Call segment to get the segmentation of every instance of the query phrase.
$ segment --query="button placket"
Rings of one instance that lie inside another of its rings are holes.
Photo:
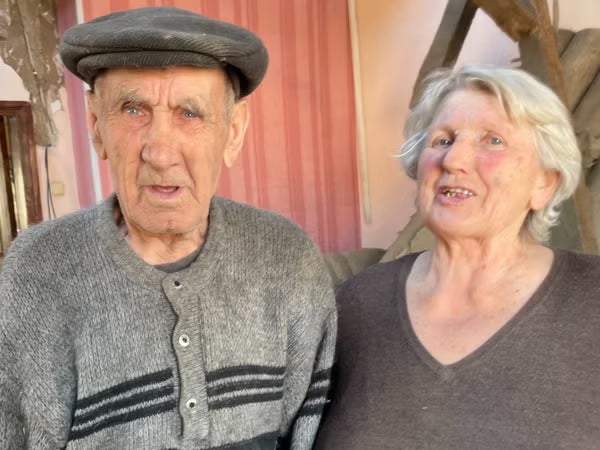
[[[164,291],[179,318],[173,331],[172,340],[173,349],[179,365],[180,390],[179,395],[179,410],[184,423],[185,434],[190,437],[195,436],[201,440],[208,435],[209,427],[208,402],[206,396],[206,389],[203,371],[197,365],[197,361],[201,360],[200,329],[201,320],[197,295],[187,282],[178,277],[164,280]]]

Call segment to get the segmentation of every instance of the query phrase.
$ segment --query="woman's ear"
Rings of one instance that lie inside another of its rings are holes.
[[[88,131],[91,137],[92,143],[96,152],[96,153],[101,160],[107,160],[107,153],[103,144],[102,137],[99,129],[98,110],[99,105],[98,104],[99,100],[98,95],[90,91],[86,91],[87,99],[87,106],[86,119]]]
[[[232,167],[239,154],[243,144],[245,135],[249,122],[249,106],[245,100],[242,100],[235,103],[232,108],[231,117],[229,127],[229,134],[223,157],[225,165],[229,168]]]
[[[544,208],[558,187],[560,180],[560,174],[558,171],[551,169],[543,169],[541,173],[537,177],[535,184],[534,184],[532,196],[530,202],[530,208],[537,211]]]

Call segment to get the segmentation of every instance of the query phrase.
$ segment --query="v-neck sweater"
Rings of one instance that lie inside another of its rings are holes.
[[[114,195],[102,204],[28,229],[13,242],[0,276],[0,448],[42,450],[112,450],[272,449],[279,444],[293,449],[310,450],[325,400],[334,348],[336,317],[331,282],[318,251],[301,229],[275,214],[216,197],[211,202],[208,234],[200,255],[186,269],[167,274],[141,260],[129,246],[113,220]]]
[[[339,333],[332,399],[326,411],[315,450],[370,450],[397,449],[460,450],[553,449],[588,450],[600,447],[600,258],[556,250],[550,272],[530,299],[514,316],[480,347],[456,363],[445,365],[433,358],[419,340],[412,327],[406,305],[406,281],[417,255],[409,255],[392,262],[373,266],[341,286],[338,291]]]

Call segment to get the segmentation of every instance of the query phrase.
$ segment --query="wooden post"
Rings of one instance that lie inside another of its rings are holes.
[[[474,4],[485,11],[488,15],[498,26],[498,27],[512,39],[517,42],[529,35],[536,29],[536,21],[531,9],[531,5],[522,0],[472,0]]]
[[[539,40],[544,64],[549,83],[566,106],[568,103],[567,92],[562,73],[562,68],[557,48],[556,35],[550,20],[549,13],[546,0],[533,0],[537,16],[538,29],[536,34]],[[582,250],[587,253],[598,254],[598,249],[591,212],[591,196],[589,190],[586,185],[583,175],[574,195],[574,203],[582,246]]]
[[[413,93],[410,104],[411,107],[415,105],[420,95],[421,85],[424,78],[433,70],[443,67],[452,67],[455,63],[458,57],[471,24],[477,10],[477,7],[469,0],[448,0],[442,19],[428,53],[422,65],[413,89]]]

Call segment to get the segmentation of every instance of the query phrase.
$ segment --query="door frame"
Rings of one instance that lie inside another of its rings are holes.
[[[38,170],[36,146],[34,140],[33,117],[32,111],[30,103],[22,101],[0,101],[0,116],[11,117],[16,118],[19,148],[22,152],[21,159],[26,204],[25,205],[27,216],[27,226],[30,226],[43,220]]]

